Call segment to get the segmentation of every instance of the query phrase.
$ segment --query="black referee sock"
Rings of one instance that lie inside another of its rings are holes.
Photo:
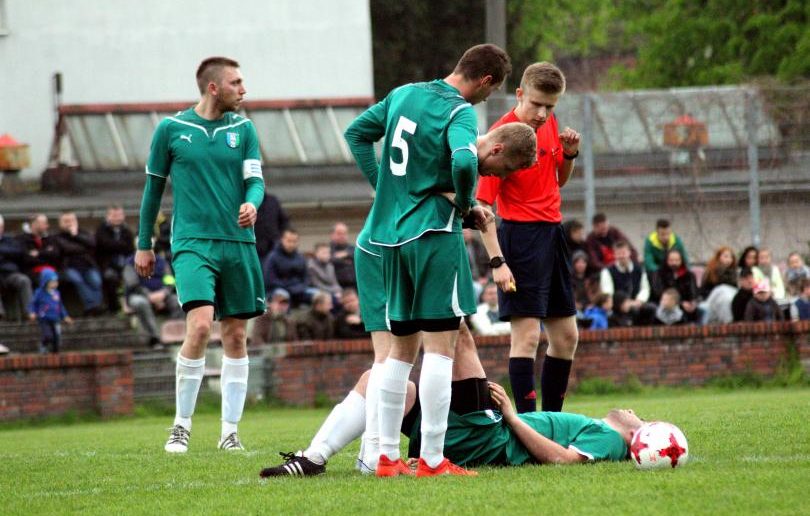
[[[561,359],[555,357],[545,356],[541,376],[541,387],[542,411],[561,412],[564,399],[567,389],[570,372],[572,365],[572,360]]]
[[[517,411],[519,413],[531,412],[536,411],[536,399],[537,397],[535,387],[534,366],[535,362],[534,358],[516,357],[509,358],[509,376]]]

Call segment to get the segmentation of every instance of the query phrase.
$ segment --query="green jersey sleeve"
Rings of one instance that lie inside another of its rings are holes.
[[[344,137],[359,167],[368,180],[372,187],[376,188],[379,171],[379,167],[373,145],[385,135],[386,125],[386,115],[388,107],[388,97],[368,109],[353,121],[344,133]]]
[[[146,166],[146,173],[152,175],[164,178],[168,177],[170,173],[171,157],[168,127],[169,123],[168,119],[164,119],[157,126],[151,142],[149,155]]]
[[[473,109],[469,106],[461,109],[457,112],[451,121],[447,131],[447,139],[451,154],[451,166],[454,188],[456,195],[456,204],[463,213],[467,212],[473,204],[473,199],[477,175],[477,118]]]
[[[615,461],[620,461],[626,458],[627,454],[627,446],[620,434],[603,422],[595,422],[583,429],[570,443],[568,447],[592,461],[608,460]]]

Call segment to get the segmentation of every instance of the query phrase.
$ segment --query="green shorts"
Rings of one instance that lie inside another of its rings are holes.
[[[254,243],[220,240],[198,239],[183,239],[172,243],[172,266],[175,274],[178,299],[185,310],[187,305],[212,304],[215,309],[216,319],[231,317],[246,319],[265,313],[265,296],[263,276]]]
[[[410,321],[418,319],[444,319],[468,315],[475,312],[476,307],[469,261],[461,233],[429,232],[420,237],[397,247],[382,247],[384,280],[388,305],[388,319],[394,321]]]
[[[359,238],[355,250],[355,268],[361,317],[366,331],[370,332],[377,331],[389,331],[386,316],[386,300],[385,285],[383,279],[381,252],[379,248],[366,242],[361,245]]]

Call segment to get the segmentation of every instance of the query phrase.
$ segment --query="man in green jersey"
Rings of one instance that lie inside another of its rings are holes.
[[[392,335],[391,350],[382,369],[379,392],[380,450],[377,475],[385,477],[411,473],[399,456],[399,429],[403,414],[407,380],[422,338],[425,348],[420,385],[423,401],[422,446],[417,476],[444,474],[471,475],[443,458],[442,449],[449,405],[453,350],[461,317],[475,311],[471,274],[461,234],[461,219],[471,213],[482,223],[492,212],[472,206],[477,167],[476,154],[477,119],[472,105],[484,100],[501,85],[511,68],[508,55],[495,45],[478,45],[467,50],[451,73],[443,80],[410,84],[394,89],[386,98],[363,113],[347,129],[345,136],[359,166],[372,184],[376,184],[376,198],[368,220],[369,243],[380,246],[386,295],[386,311]],[[377,163],[373,144],[382,138],[381,163]],[[454,203],[442,196],[440,192],[455,192]]]
[[[457,347],[453,370],[451,405],[443,451],[447,458],[460,465],[483,465],[516,466],[527,464],[569,464],[604,460],[619,461],[626,459],[633,434],[644,423],[630,410],[612,410],[601,420],[577,414],[558,412],[529,412],[517,414],[509,398],[501,386],[487,381],[485,372],[477,354],[473,339],[466,327],[462,325]],[[295,453],[283,453],[285,463],[261,470],[261,477],[288,476],[310,476],[324,473],[326,460],[362,434],[365,411],[364,398],[370,371],[366,371],[342,403],[337,406],[323,424],[306,450]],[[421,400],[413,383],[407,384],[406,413],[401,429],[402,433],[410,437],[409,456],[416,457],[420,449]]]
[[[171,176],[173,188],[172,261],[179,300],[186,315],[186,336],[177,358],[176,381],[176,416],[165,450],[172,453],[187,452],[193,412],[205,369],[205,352],[214,317],[221,319],[221,337],[224,351],[221,374],[222,396],[222,428],[218,448],[226,450],[243,450],[236,430],[245,402],[249,364],[246,345],[246,321],[265,311],[264,284],[255,246],[254,224],[264,193],[258,138],[252,122],[236,113],[246,92],[238,62],[222,57],[204,59],[197,69],[196,77],[201,96],[198,104],[161,121],[155,131],[146,168],[147,179],[141,207],[138,247],[135,257],[136,272],[149,278],[154,270],[155,257],[152,248],[152,232],[167,179]]]
[[[363,437],[358,465],[365,474],[376,471],[379,455],[379,419],[378,415],[379,383],[383,364],[390,351],[390,334],[386,317],[386,299],[382,268],[382,253],[380,246],[372,244],[369,240],[370,227],[367,221],[357,239],[355,250],[355,264],[360,307],[366,331],[370,332],[374,351],[374,360],[368,380],[366,391],[366,430]],[[504,177],[518,169],[521,164],[531,164],[536,158],[536,138],[528,124],[505,124],[505,125],[477,138],[477,159],[479,175]],[[489,230],[481,233],[488,256],[493,257],[501,255],[493,221]],[[514,281],[508,266],[493,269],[494,280],[503,290],[510,290]],[[452,195],[444,194],[452,200]]]

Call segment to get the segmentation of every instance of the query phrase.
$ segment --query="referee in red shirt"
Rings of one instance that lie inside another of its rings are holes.
[[[515,278],[516,290],[506,293],[499,291],[499,315],[501,320],[511,322],[511,345],[509,365],[510,380],[518,412],[536,411],[534,365],[540,338],[540,320],[545,329],[549,343],[541,374],[542,411],[561,411],[578,338],[575,316],[576,312],[572,285],[570,256],[562,226],[560,188],[568,181],[578,154],[580,134],[568,127],[560,133],[553,110],[565,89],[565,78],[557,67],[545,61],[528,66],[516,91],[517,106],[493,125],[491,129],[510,122],[524,122],[537,130],[537,162],[532,167],[518,171],[507,178],[481,177],[476,198],[488,207],[497,204],[497,212],[503,220],[498,230],[498,239],[505,257],[494,257],[489,265],[494,269],[507,262]]]

